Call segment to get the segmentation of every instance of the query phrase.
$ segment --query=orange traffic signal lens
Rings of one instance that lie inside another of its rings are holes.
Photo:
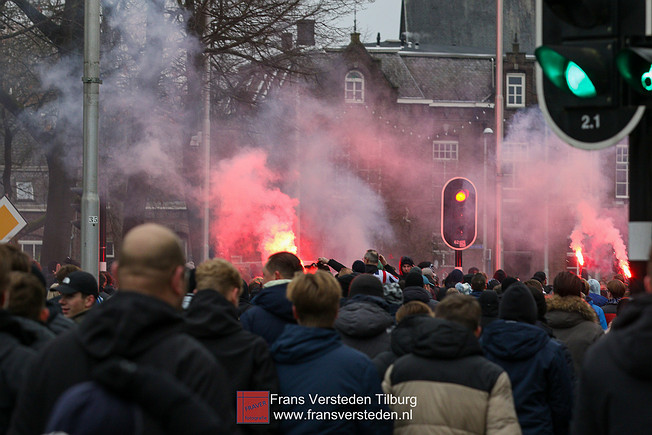
[[[456,201],[461,202],[465,201],[467,197],[467,191],[463,190],[461,190],[457,192],[455,196]]]

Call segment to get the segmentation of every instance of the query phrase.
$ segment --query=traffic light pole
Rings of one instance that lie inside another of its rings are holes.
[[[649,144],[652,137],[652,116],[648,109],[638,125],[632,132],[629,137],[629,233],[628,254],[632,276],[630,283],[630,289],[632,293],[643,292],[643,279],[647,274],[646,268],[650,247],[652,243],[652,171],[652,149]]]
[[[462,265],[462,251],[460,250],[456,250],[455,253],[455,268],[458,269],[462,270],[463,266]]]
[[[83,190],[81,202],[81,263],[82,269],[92,274],[97,280],[99,273],[99,206],[98,183],[98,145],[99,101],[100,69],[99,65],[100,57],[100,30],[99,26],[100,8],[99,0],[85,0],[84,48],[84,59],[83,94],[84,98],[83,109]]]

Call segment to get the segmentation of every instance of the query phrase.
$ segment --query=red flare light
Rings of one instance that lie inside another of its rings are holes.
[[[620,260],[619,262],[619,266],[621,269],[623,273],[628,279],[632,277],[631,271],[628,264],[627,260]]]
[[[580,266],[584,266],[584,258],[581,249],[577,248],[579,249],[576,249],[575,254],[577,258],[578,263]]]

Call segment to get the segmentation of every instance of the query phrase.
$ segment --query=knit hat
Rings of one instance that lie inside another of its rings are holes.
[[[353,279],[349,288],[349,298],[355,295],[360,294],[374,296],[382,298],[384,297],[384,293],[383,286],[379,279],[375,276],[370,274],[361,274]]]
[[[532,294],[536,304],[537,308],[537,319],[544,321],[545,319],[545,315],[547,311],[547,304],[545,298],[544,293],[539,290],[529,286],[528,287]]]
[[[595,279],[589,279],[588,281],[590,288],[590,293],[600,295],[600,282]]]
[[[406,276],[405,281],[405,286],[408,287],[412,286],[423,287],[424,285],[423,276],[421,273],[413,272],[412,271]]]
[[[522,284],[517,282],[509,286],[502,297],[499,308],[499,318],[507,320],[512,320],[531,324],[535,324],[537,319],[537,307],[533,296],[529,288]]]
[[[364,273],[365,273],[365,264],[361,260],[357,260],[353,262],[352,267],[353,272]]]
[[[455,287],[461,294],[466,295],[470,295],[470,294],[472,290],[470,285],[471,284],[458,282],[455,286]]]

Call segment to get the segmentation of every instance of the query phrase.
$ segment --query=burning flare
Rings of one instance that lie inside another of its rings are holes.
[[[272,227],[270,234],[262,241],[263,254],[265,258],[275,253],[284,251],[296,254],[297,252],[297,248],[295,244],[295,235],[293,231],[288,229],[282,229],[277,226]]]
[[[628,279],[632,277],[631,271],[630,270],[629,265],[627,260],[620,260],[619,262],[619,266],[621,269],[623,273]]]
[[[581,248],[577,248],[575,251],[575,254],[577,258],[578,263],[580,266],[584,266],[584,260]]]

